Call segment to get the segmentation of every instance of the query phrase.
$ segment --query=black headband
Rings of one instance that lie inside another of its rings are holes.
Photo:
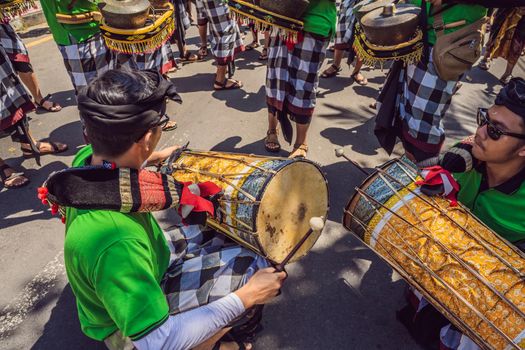
[[[114,105],[101,104],[88,96],[87,89],[82,90],[78,97],[78,107],[82,118],[85,124],[97,132],[102,133],[112,134],[116,133],[120,134],[139,133],[147,130],[155,125],[160,119],[166,108],[167,98],[180,103],[182,102],[181,97],[177,94],[175,86],[172,82],[162,77],[158,71],[151,70],[144,71],[151,77],[156,79],[157,88],[150,96],[145,99],[136,102],[136,104]]]
[[[504,106],[510,110],[514,113],[525,119],[525,80],[522,78],[512,78],[506,86],[501,89],[495,100],[495,104]]]

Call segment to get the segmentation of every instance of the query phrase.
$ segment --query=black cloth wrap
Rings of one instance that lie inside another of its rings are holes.
[[[501,89],[495,100],[495,104],[498,105],[504,106],[525,120],[525,80],[522,78],[512,78],[509,82],[505,87]]]
[[[247,6],[238,2],[234,0],[228,0],[228,6],[234,8],[238,11],[242,13],[256,18],[262,20],[267,21],[271,21],[274,25],[298,32],[304,30],[304,25],[300,25],[296,23],[297,19],[289,17],[284,16],[280,17],[275,17],[269,14],[267,10],[257,5]]]
[[[145,72],[156,78],[157,84],[157,89],[147,98],[133,104],[119,105],[110,105],[102,104],[87,96],[87,88],[83,89],[78,96],[78,106],[80,115],[87,127],[92,129],[99,133],[108,134],[125,134],[136,133],[142,131],[146,131],[156,125],[162,116],[160,112],[165,111],[166,105],[166,97],[181,104],[182,100],[176,91],[175,85],[170,81],[166,79],[158,72],[154,70],[146,70]]]

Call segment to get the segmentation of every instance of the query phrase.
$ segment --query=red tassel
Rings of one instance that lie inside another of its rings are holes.
[[[64,225],[66,223],[66,219],[65,216],[63,217],[61,217],[61,221]]]

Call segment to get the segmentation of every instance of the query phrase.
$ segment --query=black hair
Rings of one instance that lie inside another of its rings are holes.
[[[151,96],[155,90],[157,82],[150,72],[137,71],[126,69],[119,69],[117,70],[111,70],[105,73],[91,82],[87,89],[86,95],[100,104],[111,105],[117,105],[138,104],[145,99]],[[92,146],[94,153],[106,156],[115,157],[119,156],[123,154],[149,130],[141,130],[127,134],[117,133],[98,132],[86,125],[86,131],[87,137]]]

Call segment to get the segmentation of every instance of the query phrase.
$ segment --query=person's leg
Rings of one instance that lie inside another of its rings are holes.
[[[268,127],[267,134],[265,140],[265,149],[269,152],[278,152],[281,148],[278,137],[278,131],[277,129],[279,124],[278,119],[275,112],[268,111]]]
[[[354,80],[354,81],[360,85],[364,85],[363,86],[368,84],[368,80],[360,73],[360,69],[362,68],[363,63],[362,59],[358,56],[356,56],[355,66],[351,76]]]
[[[240,88],[243,86],[241,81],[238,81],[234,79],[228,78],[226,78],[227,69],[227,65],[217,65],[216,75],[216,79],[214,83],[214,89],[216,90],[231,89]]]
[[[207,47],[207,24],[202,24],[204,25],[199,25],[199,34],[201,42],[201,47]]]
[[[62,109],[59,105],[48,100],[44,100],[44,96],[42,95],[36,75],[33,71],[25,72],[20,72],[19,70],[18,74],[20,78],[24,84],[28,89],[33,97],[36,103],[40,105],[45,109],[49,111],[56,112]]]
[[[341,62],[345,51],[340,49],[335,49],[334,52],[334,57],[331,65],[322,72],[321,77],[324,78],[329,78],[335,76],[341,69]]]
[[[25,177],[23,173],[17,172],[7,164],[0,157],[0,179],[4,187],[9,188],[18,188],[24,186],[29,183],[29,178]]]

